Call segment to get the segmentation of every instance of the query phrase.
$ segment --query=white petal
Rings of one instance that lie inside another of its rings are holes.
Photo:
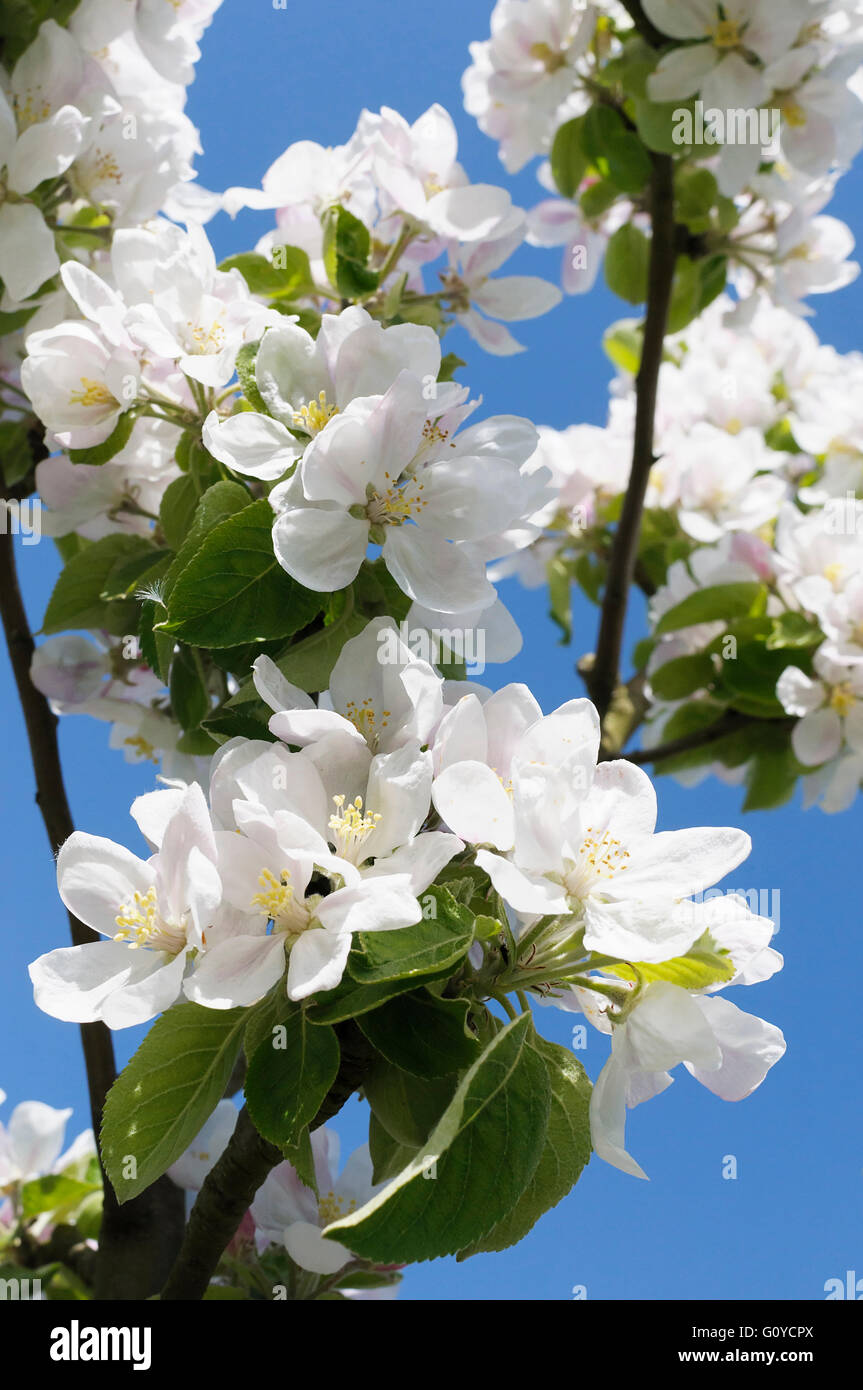
[[[504,852],[513,846],[515,826],[512,803],[499,778],[486,764],[475,761],[463,761],[447,766],[434,782],[432,796],[435,807],[442,819],[456,835],[473,844],[489,844]]]
[[[235,472],[265,481],[276,481],[291,467],[302,451],[300,444],[279,421],[251,412],[241,412],[226,419],[220,423],[214,411],[204,423],[202,434],[204,445],[212,455]]]
[[[273,541],[276,558],[283,569],[303,586],[314,591],[327,592],[343,589],[354,579],[366,555],[368,544],[368,523],[351,517],[341,508],[306,507],[289,509],[277,517],[273,529]]]
[[[60,264],[52,234],[38,208],[30,203],[6,203],[0,209],[0,275],[9,294],[16,300],[25,300],[58,271]]]
[[[224,1009],[251,1005],[257,1002],[283,977],[285,967],[283,935],[275,933],[270,936],[237,936],[213,946],[199,959],[193,973],[184,982],[184,992],[189,999],[211,1008]]]
[[[299,1222],[291,1225],[284,1231],[284,1245],[291,1258],[302,1268],[322,1276],[334,1274],[352,1259],[351,1251],[337,1242],[326,1239],[322,1236],[320,1227],[307,1223]]]

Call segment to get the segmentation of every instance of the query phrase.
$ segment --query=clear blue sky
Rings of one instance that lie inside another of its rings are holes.
[[[753,838],[753,854],[729,887],[781,892],[781,930],[776,943],[786,956],[786,970],[766,985],[732,991],[733,1002],[782,1026],[789,1052],[751,1099],[734,1105],[719,1101],[679,1068],[668,1092],[629,1114],[629,1146],[653,1181],[642,1183],[593,1160],[574,1192],[514,1250],[457,1264],[452,1259],[416,1266],[404,1281],[403,1298],[568,1300],[578,1284],[594,1299],[824,1298],[824,1280],[863,1267],[860,1214],[863,1195],[863,1129],[859,1108],[860,1028],[854,993],[863,970],[860,924],[860,806],[840,818],[794,807],[741,817],[740,794],[712,780],[693,792],[658,778],[661,829],[701,824],[743,824]],[[295,0],[279,11],[266,0],[226,0],[207,35],[188,110],[202,131],[201,181],[210,188],[256,184],[272,160],[297,138],[339,144],[351,134],[361,107],[393,106],[411,120],[438,100],[457,120],[462,161],[473,180],[506,183],[515,201],[529,207],[543,195],[530,170],[507,181],[493,145],[462,110],[459,81],[470,40],[487,37],[490,6],[477,0],[441,0],[433,7],[390,0],[327,7]],[[51,860],[35,806],[27,747],[6,661],[0,661],[6,757],[0,831],[4,866],[2,928],[6,943],[0,998],[0,1084],[13,1104],[28,1097],[76,1107],[72,1123],[86,1124],[86,1096],[76,1028],[49,1020],[33,1006],[25,965],[39,953],[67,942],[65,917],[55,893]],[[446,344],[469,360],[462,377],[484,396],[484,412],[511,411],[554,426],[604,419],[608,368],[599,345],[602,329],[626,309],[601,288],[587,299],[569,299],[552,316],[516,327],[531,351],[510,359],[489,358],[454,330]],[[107,748],[107,727],[81,717],[62,724],[62,747],[76,824],[144,850],[127,812],[132,798],[152,785],[152,770],[128,767]],[[489,684],[528,681],[546,710],[582,692],[574,657],[593,646],[597,614],[585,600],[576,612],[577,651],[560,647],[541,594],[528,594],[509,583],[503,593],[526,633],[522,656],[505,668],[489,668]],[[815,302],[819,335],[844,351],[860,346],[863,288],[860,284]],[[40,620],[57,569],[49,541],[19,553],[32,625]],[[219,256],[249,247],[266,224],[248,214],[233,223],[222,217],[210,226]],[[830,209],[859,231],[863,206],[858,173],[849,175]],[[518,270],[557,276],[558,253],[527,250],[518,255]],[[566,1045],[576,1018],[544,1008],[538,1021],[547,1035]],[[362,1139],[365,1110],[353,1101],[339,1122],[346,1150]],[[607,1055],[607,1041],[592,1033],[582,1059],[594,1078]],[[137,1045],[142,1029],[114,1035],[122,1059]],[[738,1159],[738,1180],[722,1180],[722,1161],[730,1153]]]

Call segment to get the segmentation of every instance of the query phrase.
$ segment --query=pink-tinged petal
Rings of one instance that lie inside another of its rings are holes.
[[[202,434],[204,445],[213,456],[235,472],[264,481],[276,481],[290,468],[302,452],[302,446],[279,421],[253,412],[241,412],[220,422],[214,411],[204,423]]]
[[[800,763],[809,766],[816,766],[836,756],[842,744],[842,727],[839,715],[834,709],[828,708],[805,715],[793,728],[791,740],[793,750]]]
[[[388,875],[378,879],[366,879],[357,886],[341,889],[325,898],[317,908],[317,918],[332,936],[361,932],[397,930],[418,923],[422,918],[422,910],[411,889],[409,876]]]
[[[562,292],[554,285],[540,277],[528,276],[508,276],[488,280],[472,294],[473,302],[487,315],[509,322],[530,319],[547,313],[562,301]]]
[[[188,998],[209,1008],[226,1009],[254,1005],[282,978],[285,969],[284,936],[274,932],[271,936],[237,936],[213,946],[198,961],[193,972],[184,982],[184,992]]]
[[[276,558],[283,569],[300,584],[314,591],[327,592],[343,589],[353,581],[365,558],[368,545],[368,522],[351,517],[341,508],[310,507],[288,509],[276,518],[273,529],[273,541]]]
[[[485,566],[465,549],[414,526],[388,528],[383,547],[383,557],[387,568],[403,592],[416,601],[441,613],[457,613],[474,606],[483,607],[495,602],[496,592],[486,577]]]
[[[292,946],[289,960],[287,992],[290,999],[299,1000],[317,992],[335,988],[342,978],[351,946],[351,936],[349,931],[339,932],[323,928],[306,930]]]
[[[132,953],[137,957],[150,957],[152,960],[135,960],[133,975],[125,985],[107,998],[100,1010],[100,1018],[110,1029],[120,1029],[145,1023],[173,1005],[180,996],[186,963],[185,953],[181,952],[172,958],[160,952],[139,950]]]
[[[163,953],[144,950],[132,950],[120,943],[100,942],[77,947],[61,948],[40,957],[28,967],[36,1003],[43,1011],[64,1021],[81,1023],[104,1019],[115,996],[164,967],[168,960]],[[137,1009],[127,1023],[145,1022],[154,1015]],[[112,1027],[128,1026],[126,1021],[110,1023]]]
[[[606,830],[626,844],[631,837],[654,834],[657,814],[657,804],[655,791],[649,776],[639,767],[623,759],[600,763],[594,775],[593,784],[583,812],[585,820],[589,822],[594,832],[601,833]]]
[[[650,99],[656,102],[667,102],[695,95],[700,89],[704,80],[719,63],[719,55],[712,45],[703,44],[673,50],[662,58],[653,74],[648,79],[647,88]]]
[[[269,656],[262,655],[256,659],[252,666],[253,678],[256,690],[262,699],[276,712],[288,709],[300,709],[311,710],[315,708],[315,703],[308,694],[290,683]]]
[[[60,266],[53,235],[38,208],[32,203],[6,203],[0,207],[0,275],[9,294],[16,301],[25,300],[58,271]]]
[[[29,1178],[50,1172],[61,1153],[66,1124],[72,1113],[72,1108],[59,1110],[38,1101],[26,1101],[16,1106],[10,1118],[7,1131],[9,1142],[19,1169],[18,1177]]]
[[[735,1101],[746,1098],[762,1083],[768,1071],[785,1053],[786,1045],[782,1031],[770,1023],[742,1011],[725,999],[700,997],[693,1001],[703,1014],[721,1050],[722,1060],[719,1068],[705,1071],[687,1060],[685,1065],[692,1075],[710,1090],[724,1100]]]
[[[509,214],[512,205],[510,196],[504,189],[491,185],[476,184],[442,190],[429,200],[426,210],[425,220],[439,236],[456,239],[461,242],[480,241],[489,236]]]
[[[460,324],[476,342],[486,351],[493,355],[506,356],[513,355],[526,351],[525,346],[518,341],[503,324],[485,318],[474,309],[470,309],[458,315]]]
[[[590,1109],[591,1140],[594,1151],[604,1161],[630,1175],[647,1180],[647,1175],[640,1166],[627,1152],[625,1146],[627,1075],[626,1069],[613,1056],[608,1059],[591,1092]]]
[[[353,1258],[349,1250],[337,1242],[326,1239],[322,1236],[320,1227],[308,1223],[298,1222],[288,1227],[284,1233],[284,1245],[292,1260],[302,1268],[322,1276],[333,1275]]]
[[[541,915],[566,911],[569,905],[566,895],[560,886],[538,875],[528,875],[510,862],[485,850],[479,850],[476,856],[476,863],[488,873],[496,890],[515,911],[528,915]]]
[[[432,796],[435,807],[442,819],[454,833],[470,843],[491,845],[500,850],[508,850],[513,846],[515,825],[512,802],[499,778],[486,764],[475,761],[463,761],[447,766],[434,782]]]
[[[744,832],[734,828],[710,827],[664,832],[631,844],[632,857],[626,872],[613,880],[615,889],[619,880],[626,896],[638,894],[661,896],[667,900],[691,895],[715,884],[747,858],[751,849],[751,838]]]
[[[105,936],[113,937],[119,929],[116,919],[122,908],[137,891],[144,896],[155,881],[154,869],[124,848],[107,839],[75,831],[61,848],[57,859],[58,890],[65,906],[86,925]]]
[[[463,842],[455,835],[440,831],[430,831],[418,835],[411,844],[400,847],[392,854],[375,862],[371,869],[364,870],[364,878],[368,880],[392,874],[409,876],[411,895],[418,896],[435,880],[439,872],[458,853],[464,848]]]

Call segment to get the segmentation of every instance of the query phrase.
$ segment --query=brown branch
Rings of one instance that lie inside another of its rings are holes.
[[[705,729],[698,730],[654,747],[620,754],[622,758],[640,765],[661,763],[682,754],[711,746],[732,734],[765,722],[756,718],[728,711],[717,722]],[[796,720],[769,720],[771,726],[791,729]]]
[[[617,683],[629,591],[635,574],[641,521],[650,471],[654,461],[653,444],[657,393],[676,259],[673,166],[672,157],[654,153],[651,186],[652,237],[649,269],[647,308],[641,361],[636,381],[636,411],[631,472],[621,514],[612,544],[595,657],[587,677],[588,691],[603,720],[609,709]]]
[[[103,1169],[104,1207],[96,1274],[96,1298],[146,1298],[159,1287],[177,1247],[184,1222],[183,1194],[167,1177],[121,1209]],[[61,766],[57,734],[57,721],[46,699],[31,682],[29,671],[35,648],[18,582],[13,539],[8,532],[8,519],[4,518],[0,533],[0,615],[27,732],[36,784],[36,799],[54,855],[74,829]],[[80,1024],[93,1129],[98,1136],[105,1098],[117,1075],[111,1033],[102,1022]],[[84,945],[102,940],[70,912],[68,918],[73,944]]]
[[[245,1107],[240,1112],[234,1133],[226,1149],[205,1180],[192,1210],[182,1247],[161,1296],[163,1301],[193,1301],[202,1299],[225,1248],[233,1237],[254,1197],[270,1171],[284,1159],[281,1150],[259,1135]],[[375,1052],[352,1020],[337,1026],[341,1049],[341,1060],[337,1077],[310,1127],[315,1130],[333,1117],[360,1086]]]
[[[661,47],[669,42],[668,36],[662,34],[647,17],[644,13],[640,0],[622,0],[623,6],[630,16],[636,29],[648,43],[654,47]]]

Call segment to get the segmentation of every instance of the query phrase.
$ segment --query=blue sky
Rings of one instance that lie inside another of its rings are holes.
[[[776,944],[786,957],[785,971],[763,986],[731,991],[733,1002],[780,1025],[789,1050],[754,1096],[735,1106],[718,1100],[678,1068],[674,1087],[629,1115],[628,1146],[653,1180],[643,1183],[593,1160],[573,1193],[515,1249],[499,1255],[419,1265],[405,1279],[403,1298],[569,1300],[574,1286],[585,1285],[589,1299],[823,1298],[825,1280],[863,1267],[860,1214],[863,1191],[863,1130],[859,1107],[859,1021],[851,984],[863,974],[859,900],[860,806],[838,818],[793,807],[742,816],[741,794],[712,780],[693,791],[659,778],[660,828],[738,823],[752,835],[753,853],[727,886],[781,895],[781,928]],[[501,182],[527,208],[543,196],[531,169],[507,179],[495,149],[461,107],[460,80],[471,40],[486,38],[490,6],[477,0],[439,0],[434,7],[384,0],[328,8],[295,0],[278,10],[267,0],[226,0],[207,35],[188,110],[202,132],[201,180],[206,186],[255,185],[274,158],[298,138],[334,144],[349,138],[362,107],[393,106],[412,120],[436,100],[450,109],[460,132],[460,158],[474,181]],[[28,1097],[76,1107],[71,1126],[86,1125],[86,1094],[76,1028],[45,1018],[33,1004],[25,966],[39,953],[67,942],[65,917],[55,893],[52,863],[34,802],[27,746],[6,661],[1,661],[0,692],[5,718],[5,763],[0,823],[3,864],[4,971],[0,980],[0,1084],[13,1104]],[[456,329],[445,342],[469,362],[461,377],[485,398],[483,411],[523,414],[539,423],[604,422],[609,369],[599,346],[603,328],[629,311],[600,287],[586,299],[567,300],[554,314],[517,328],[530,351],[509,359],[488,358]],[[62,723],[61,743],[77,826],[144,849],[127,809],[134,796],[152,785],[152,769],[128,766],[107,749],[107,727],[81,717]],[[508,667],[489,668],[488,684],[527,681],[547,710],[583,692],[573,662],[595,639],[596,611],[585,600],[576,607],[576,649],[560,647],[543,598],[508,582],[501,591],[525,632],[524,650]],[[858,347],[863,289],[860,283],[814,302],[817,332],[844,351]],[[35,628],[44,610],[57,567],[48,542],[19,552],[24,589]],[[233,224],[223,216],[209,227],[220,257],[251,246],[266,221],[245,213]],[[850,174],[829,209],[859,230],[863,205],[858,174]],[[522,273],[558,274],[558,253],[526,249],[513,263]],[[567,1045],[576,1018],[543,1008],[537,1023],[550,1038]],[[347,1149],[362,1140],[365,1109],[353,1101],[338,1122]],[[595,1078],[607,1053],[606,1041],[593,1032],[580,1058]],[[119,1057],[129,1056],[144,1030],[114,1034]],[[726,1155],[737,1157],[737,1180],[721,1177]],[[630,635],[639,636],[637,609]]]

